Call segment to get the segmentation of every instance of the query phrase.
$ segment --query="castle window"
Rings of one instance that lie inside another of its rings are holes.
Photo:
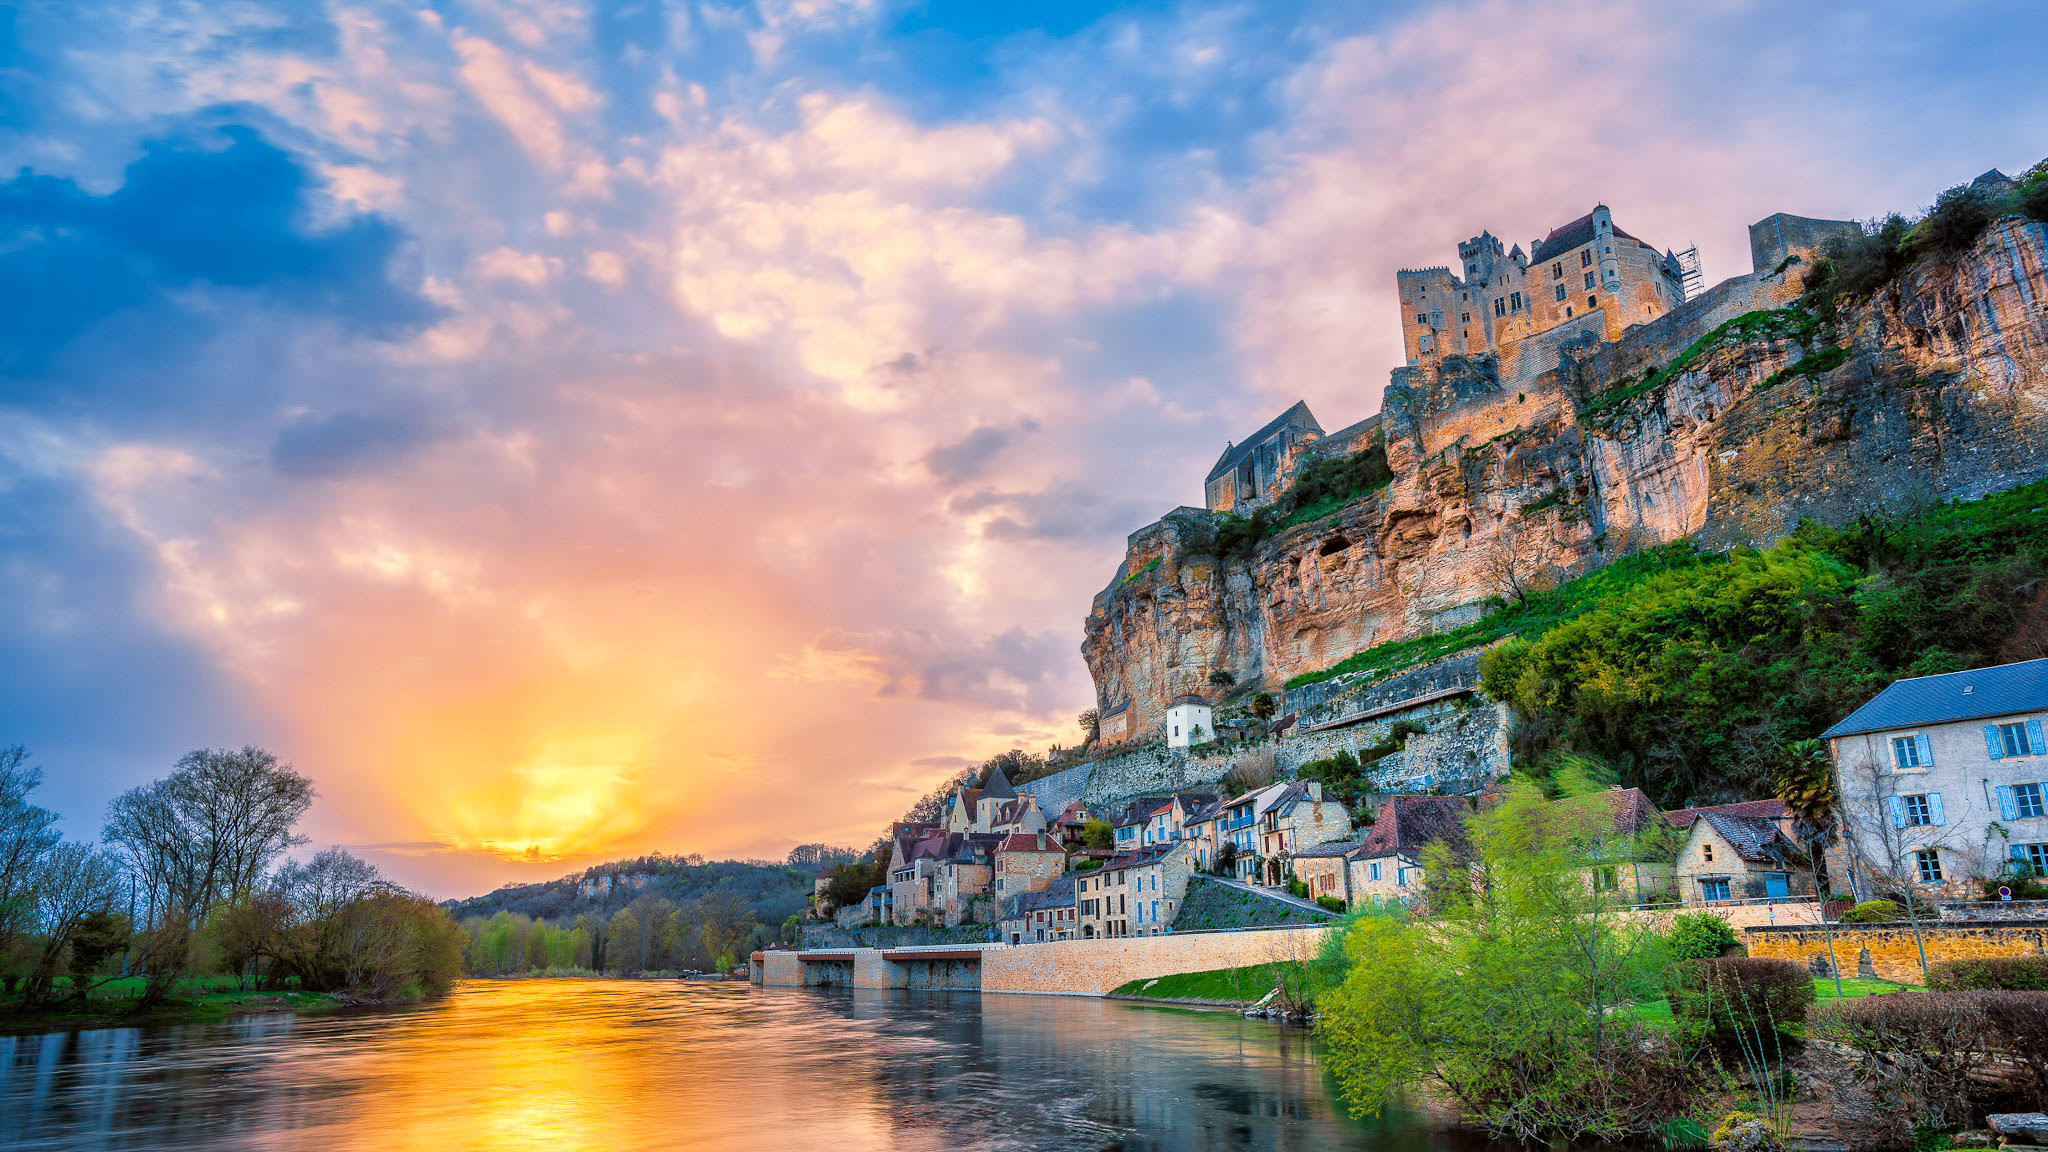
[[[1590,291],[1595,285],[1596,281],[1596,273],[1589,271],[1584,274],[1583,281],[1583,286]]]
[[[1565,315],[1567,319],[1571,318],[1573,315],[1573,309],[1568,305],[1565,311]]]
[[[1507,311],[1506,306],[1507,302],[1504,297],[1497,297],[1494,301],[1494,312],[1497,317],[1505,316]]]
[[[1470,320],[1470,312],[1461,313],[1461,323],[1469,324]]]
[[[1416,324],[1428,324],[1428,318],[1426,314],[1418,313],[1416,316]]]
[[[1581,263],[1582,267],[1589,266],[1592,262],[1593,255],[1589,249],[1581,252]]]
[[[1523,308],[1522,293],[1518,291],[1511,293],[1510,302],[1510,311],[1519,311]]]
[[[1598,307],[1596,299],[1593,295],[1588,295],[1588,305],[1589,310],[1595,309]]]
[[[1566,287],[1561,284],[1556,286],[1555,291],[1555,300],[1562,303],[1566,297]]]
[[[1562,275],[1562,266],[1561,262],[1553,263],[1552,270],[1553,279],[1561,279]]]

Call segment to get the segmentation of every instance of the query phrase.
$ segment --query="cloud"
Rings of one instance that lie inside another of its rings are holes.
[[[167,302],[169,293],[194,286],[247,291],[274,305],[326,315],[374,336],[398,337],[418,328],[436,314],[428,303],[390,278],[390,264],[403,237],[396,227],[377,215],[354,215],[335,228],[311,232],[302,226],[313,184],[303,165],[247,127],[230,126],[208,134],[153,140],[126,170],[123,185],[105,196],[92,196],[70,180],[26,171],[0,187],[0,291],[12,304],[0,312],[0,371],[32,372],[52,353],[120,310]]]
[[[389,414],[344,410],[317,416],[308,414],[292,420],[281,429],[271,447],[270,459],[279,472],[296,477],[317,477],[386,463],[433,438],[434,431],[426,421]]]
[[[960,440],[935,448],[924,457],[926,465],[937,479],[951,486],[979,476],[991,466],[992,458],[1023,437],[1038,430],[1037,422],[1028,420],[1014,427],[985,426],[974,430]]]

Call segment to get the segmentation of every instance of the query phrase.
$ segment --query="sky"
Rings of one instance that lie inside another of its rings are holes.
[[[650,851],[777,859],[797,842],[864,843],[943,777],[1004,748],[1070,743],[1094,693],[1079,653],[1083,619],[1135,528],[1200,497],[1202,476],[1226,443],[1302,398],[1331,431],[1371,414],[1400,351],[1393,270],[1445,263],[1480,229],[1523,245],[1604,201],[1622,227],[1664,248],[1697,244],[1710,281],[1749,270],[1745,226],[1776,211],[1844,219],[1915,207],[1991,166],[2019,172],[2048,153],[2048,8],[2015,3],[1459,2],[1432,4],[552,0],[31,0],[0,13],[0,742],[27,745],[70,836],[95,839],[106,802],[196,748],[263,744],[317,782],[313,845],[345,844],[420,891],[452,897]]]

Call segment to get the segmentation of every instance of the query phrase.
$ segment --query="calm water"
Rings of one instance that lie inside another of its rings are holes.
[[[1302,1034],[1227,1014],[1187,1012],[1080,998],[756,988],[734,985],[570,981],[472,983],[431,1009],[337,1017],[249,1017],[235,1023],[0,1037],[0,1148],[499,1150],[626,1152],[639,1149],[1178,1149],[1451,1149],[1454,1141],[1400,1116],[1366,1126],[1342,1116]]]

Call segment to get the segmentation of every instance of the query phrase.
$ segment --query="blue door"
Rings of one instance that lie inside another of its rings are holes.
[[[1765,895],[1770,898],[1784,898],[1789,896],[1789,886],[1786,874],[1778,873],[1764,874]]]

